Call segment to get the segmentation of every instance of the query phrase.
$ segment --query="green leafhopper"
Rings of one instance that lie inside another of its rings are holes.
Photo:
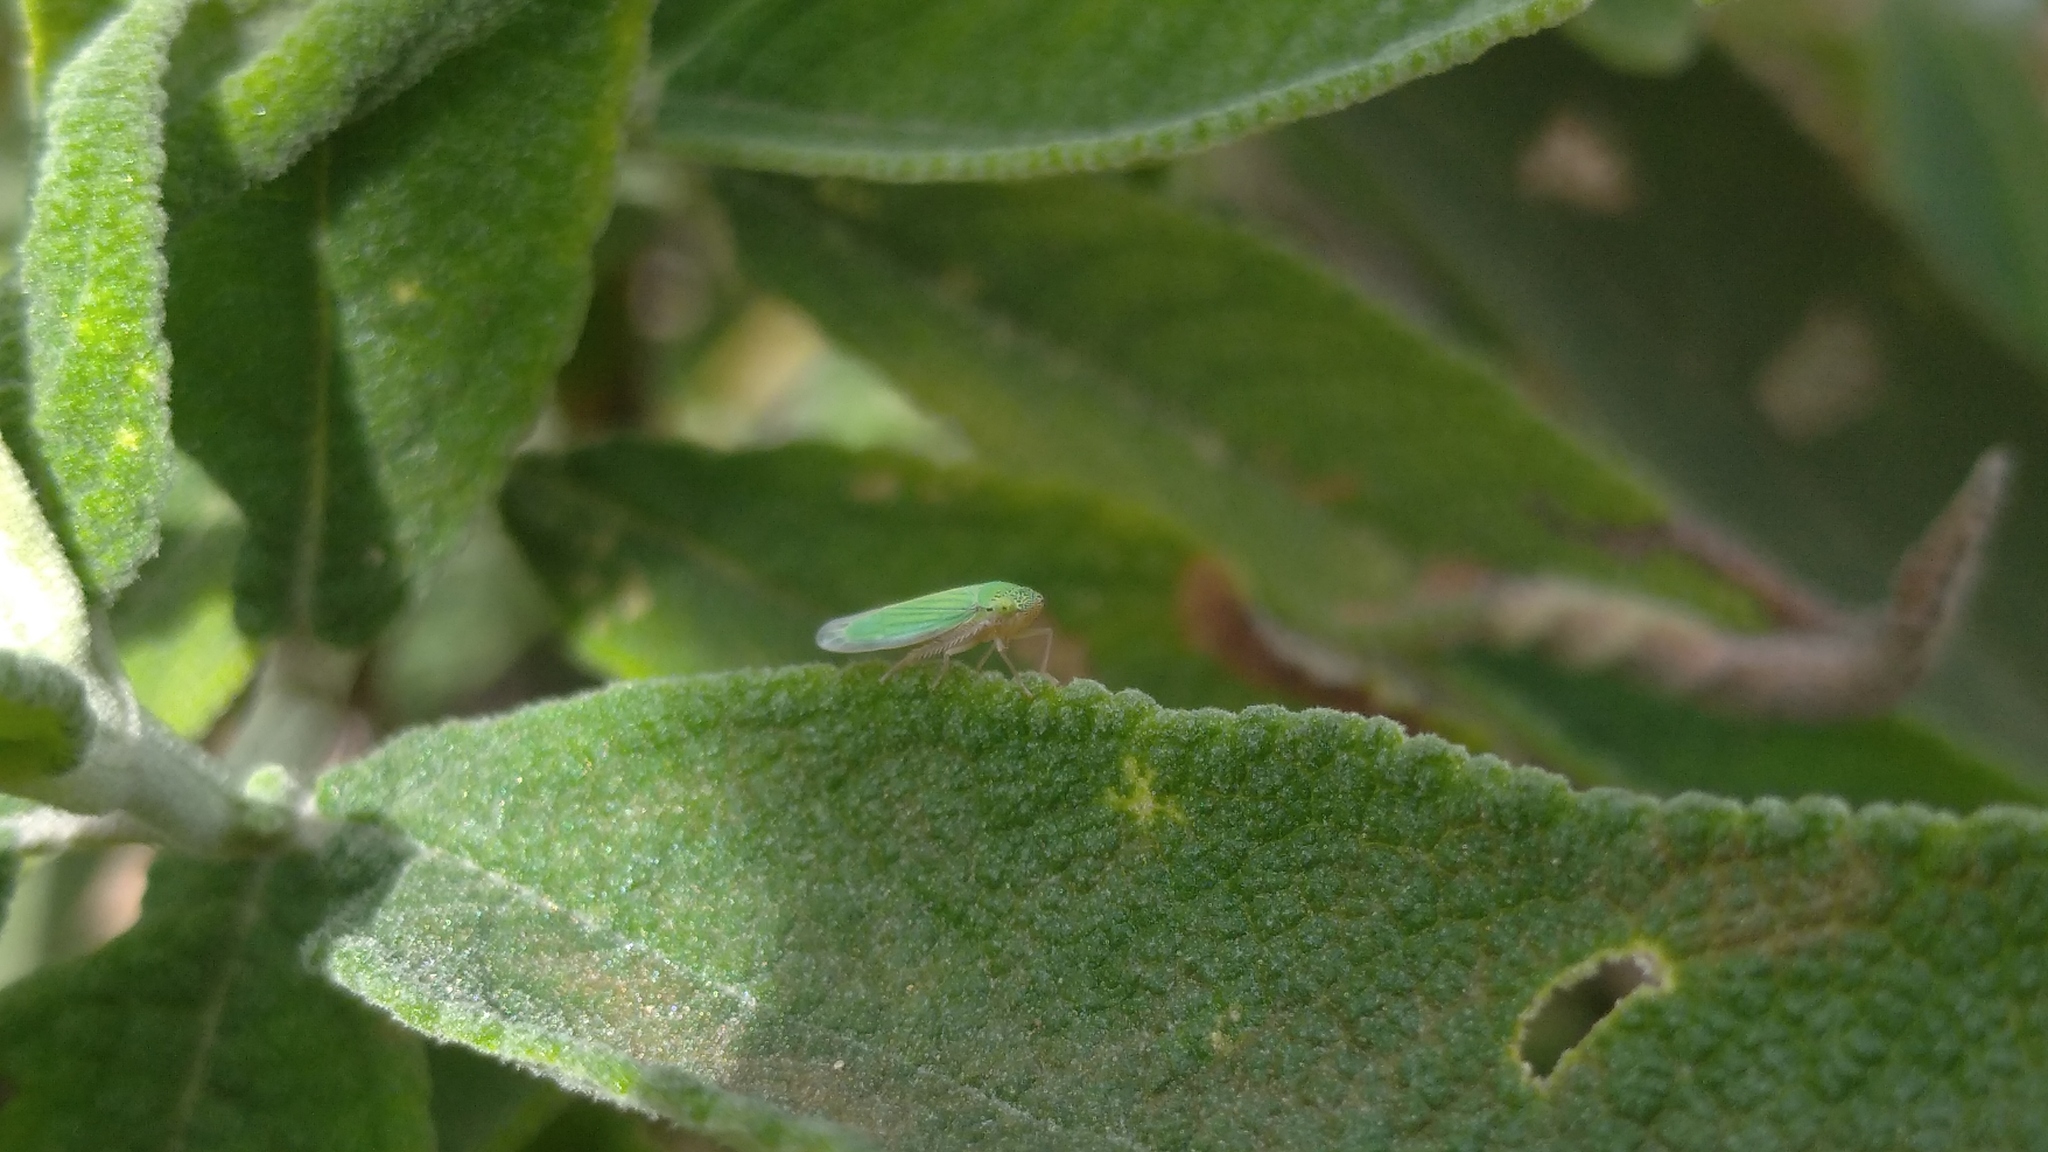
[[[836,653],[861,653],[910,647],[910,651],[884,674],[884,680],[910,664],[938,657],[943,659],[941,677],[950,669],[950,657],[987,640],[1013,671],[1017,670],[1006,649],[1009,641],[1029,636],[1048,636],[1040,671],[1044,671],[1050,655],[1050,628],[1030,628],[1042,611],[1045,599],[1038,591],[1013,583],[993,581],[948,589],[828,621],[818,629],[815,639],[819,648]],[[986,652],[976,668],[986,663]]]

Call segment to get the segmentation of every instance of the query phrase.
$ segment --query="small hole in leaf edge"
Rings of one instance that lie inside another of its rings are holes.
[[[1516,1057],[1526,1073],[1540,1085],[1545,1085],[1563,1057],[1580,1043],[1626,999],[1637,994],[1658,994],[1668,990],[1672,983],[1672,966],[1655,950],[1643,945],[1596,955],[1563,972],[1535,998],[1518,1020],[1514,1045]]]

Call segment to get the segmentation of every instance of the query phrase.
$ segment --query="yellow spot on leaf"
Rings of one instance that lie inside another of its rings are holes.
[[[113,437],[115,447],[122,451],[133,452],[140,448],[142,441],[141,433],[132,426],[124,425],[116,430]]]
[[[1226,1013],[1219,1013],[1215,1019],[1215,1026],[1207,1037],[1212,1051],[1219,1056],[1226,1055],[1236,1046],[1237,1040],[1232,1034],[1242,1022],[1242,1010],[1240,1005],[1232,1005]]]
[[[1135,757],[1126,757],[1123,764],[1123,789],[1107,789],[1103,801],[1113,808],[1131,815],[1140,826],[1148,826],[1160,817],[1176,823],[1185,823],[1185,814],[1174,800],[1157,793],[1154,788],[1154,774],[1150,768],[1141,765]]]
[[[392,281],[389,287],[390,296],[394,302],[400,305],[408,305],[420,299],[423,293],[421,285],[416,281],[408,279],[401,279]]]

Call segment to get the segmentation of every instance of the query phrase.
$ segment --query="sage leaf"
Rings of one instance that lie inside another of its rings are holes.
[[[300,941],[331,903],[348,897],[302,856],[252,862],[157,861],[142,922],[94,954],[41,969],[0,992],[0,1080],[8,1089],[0,1112],[0,1145],[58,1152],[150,1152],[168,1147],[257,1150],[287,1147],[315,1152],[432,1152],[426,1066],[420,1042],[307,972],[299,960]]]
[[[171,353],[162,334],[166,267],[161,250],[167,226],[159,195],[163,163],[164,77],[171,41],[181,27],[192,0],[139,0],[101,27],[53,79],[39,170],[21,257],[36,450],[54,479],[58,530],[68,541],[88,592],[102,599],[124,587],[157,546],[157,510],[170,479],[168,391]]]
[[[983,179],[1131,165],[1195,150],[1274,124],[1329,110],[1472,58],[1497,42],[1559,22],[1583,7],[1579,0],[1435,0],[1391,6],[1358,0],[1156,5],[1134,0],[1062,0],[1020,6],[976,0],[939,6],[868,0],[782,0],[769,4],[726,2],[663,7],[660,62],[668,74],[658,121],[664,136],[697,154],[750,167],[900,180]]]
[[[399,609],[409,583],[440,558],[497,483],[512,448],[539,412],[554,370],[569,353],[588,293],[589,248],[611,204],[611,178],[627,96],[644,52],[646,3],[630,0],[593,5],[554,0],[533,7],[480,44],[448,60],[399,98],[323,143],[276,180],[178,225],[171,242],[170,328],[181,358],[175,380],[178,439],[240,504],[249,525],[236,579],[238,623],[253,636],[302,631],[346,647],[364,644]]]
[[[1635,579],[1729,607],[1727,593],[1667,556],[1634,566],[1592,542],[1600,525],[1616,531],[1656,524],[1663,509],[1629,478],[1582,451],[1475,364],[1443,351],[1300,260],[1199,214],[1106,182],[961,189],[819,185],[815,190],[753,177],[725,183],[748,271],[808,309],[836,339],[877,365],[926,409],[955,423],[993,465],[1081,482],[1148,505],[1202,533],[1252,572],[1259,596],[1292,622],[1315,631],[1343,631],[1342,618],[1401,597],[1420,559],[1447,552],[1518,568],[1546,565]]]
[[[377,898],[332,921],[319,961],[331,977],[424,1031],[515,1059],[572,1086],[643,1106],[739,1148],[887,1146],[893,1148],[1444,1146],[1496,1141],[1518,1147],[1724,1147],[1731,1125],[1834,1134],[1840,1141],[2021,1148],[2038,1131],[2048,933],[2048,828],[2036,812],[1998,808],[1964,819],[1908,808],[1572,792],[1560,779],[1403,734],[1391,723],[1323,712],[1169,712],[1140,695],[1036,680],[896,678],[812,667],[629,684],[487,720],[413,732],[322,780],[319,805],[332,816],[383,822],[413,839]],[[1541,1079],[1518,1056],[1521,1020],[1558,985],[1615,956],[1655,974]]]
[[[166,200],[175,215],[192,214],[278,176],[346,124],[374,112],[431,73],[440,63],[480,43],[531,11],[536,0],[461,0],[449,4],[414,0],[315,0],[300,9],[283,28],[252,36],[246,19],[236,39],[257,41],[254,50],[223,46],[200,84],[174,102],[170,126]]]

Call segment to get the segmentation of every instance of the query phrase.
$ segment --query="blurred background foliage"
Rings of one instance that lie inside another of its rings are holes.
[[[804,660],[818,618],[965,580],[999,576],[1044,586],[1060,630],[1054,666],[1189,705],[1275,700],[1371,710],[1593,783],[1751,795],[1817,792],[1968,807],[2048,790],[2048,470],[2048,105],[2048,15],[2028,0],[1736,0],[1707,9],[1677,0],[1603,0],[1570,24],[1342,111],[1165,164],[1063,181],[915,187],[728,177],[698,162],[666,114],[637,122],[583,335],[503,500],[414,593],[375,650],[363,702],[381,728],[496,706],[592,680]],[[1977,598],[1931,679],[1895,710],[1819,723],[1742,716],[1650,689],[1606,660],[1569,661],[1480,641],[1443,591],[1504,574],[1570,576],[1743,632],[1771,628],[1773,606],[1726,554],[1823,600],[1858,609],[1883,601],[1894,564],[1986,447],[2015,446],[2020,466]],[[162,552],[115,608],[125,656],[146,700],[180,730],[199,735],[232,709],[253,657],[231,625],[235,509],[188,462],[180,473]],[[30,140],[15,74],[0,163],[0,231],[20,236]],[[1673,540],[1681,521],[1728,547],[1713,556]]]
[[[2039,797],[2048,785],[2048,603],[2036,591],[2048,550],[2048,362],[2041,339],[2048,182],[2033,177],[2048,106],[2048,17],[2031,2],[1691,3],[1604,0],[1572,23],[1343,111],[1170,163],[1070,181],[917,187],[725,177],[663,147],[660,121],[630,159],[587,329],[541,439],[502,501],[511,532],[568,628],[561,652],[584,674],[635,675],[804,659],[807,628],[824,615],[983,575],[1047,583],[1073,669],[1187,705],[1261,698],[1371,709],[1593,783],[1752,795],[1821,792],[1954,806]],[[1674,698],[1623,674],[1464,639],[1431,595],[1482,573],[1569,574],[1751,632],[1770,628],[1769,591],[1665,531],[1696,524],[1777,581],[1854,610],[1883,601],[1896,563],[1988,446],[2014,446],[2020,464],[1976,599],[1931,678],[1898,708],[1821,724],[1744,716]],[[1129,571],[1099,562],[1130,547]]]
[[[651,85],[632,134],[581,337],[502,492],[382,629],[357,696],[362,739],[446,715],[483,712],[600,681],[810,660],[810,631],[825,617],[975,579],[1013,579],[1045,590],[1057,631],[1048,666],[1182,706],[1323,705],[1375,713],[1592,784],[1750,796],[1822,793],[1959,808],[2048,796],[2048,5],[2019,0],[1601,0],[1571,23],[1340,111],[1182,158],[1108,174],[995,184],[906,186],[737,174],[704,162],[722,147]],[[1624,673],[1629,619],[1673,613],[1740,637],[1800,624],[1786,602],[1866,610],[1886,599],[1894,567],[1988,447],[2010,445],[2019,464],[1974,597],[1930,677],[1904,700],[1825,720],[1748,715],[1666,693]],[[111,611],[123,658],[144,702],[184,735],[218,738],[234,724],[256,652],[235,627],[236,505],[185,459],[164,516],[164,546]],[[443,1147],[653,1147],[636,1127],[469,1056],[436,1054]],[[0,980],[90,945],[130,919],[143,861],[82,851],[31,868],[0,941]],[[0,51],[0,259],[11,263],[24,226],[31,150],[23,33],[11,8]],[[1531,644],[1499,643],[1469,594],[1504,578],[1567,578],[1597,606]],[[673,0],[657,13],[656,63],[690,27]]]

